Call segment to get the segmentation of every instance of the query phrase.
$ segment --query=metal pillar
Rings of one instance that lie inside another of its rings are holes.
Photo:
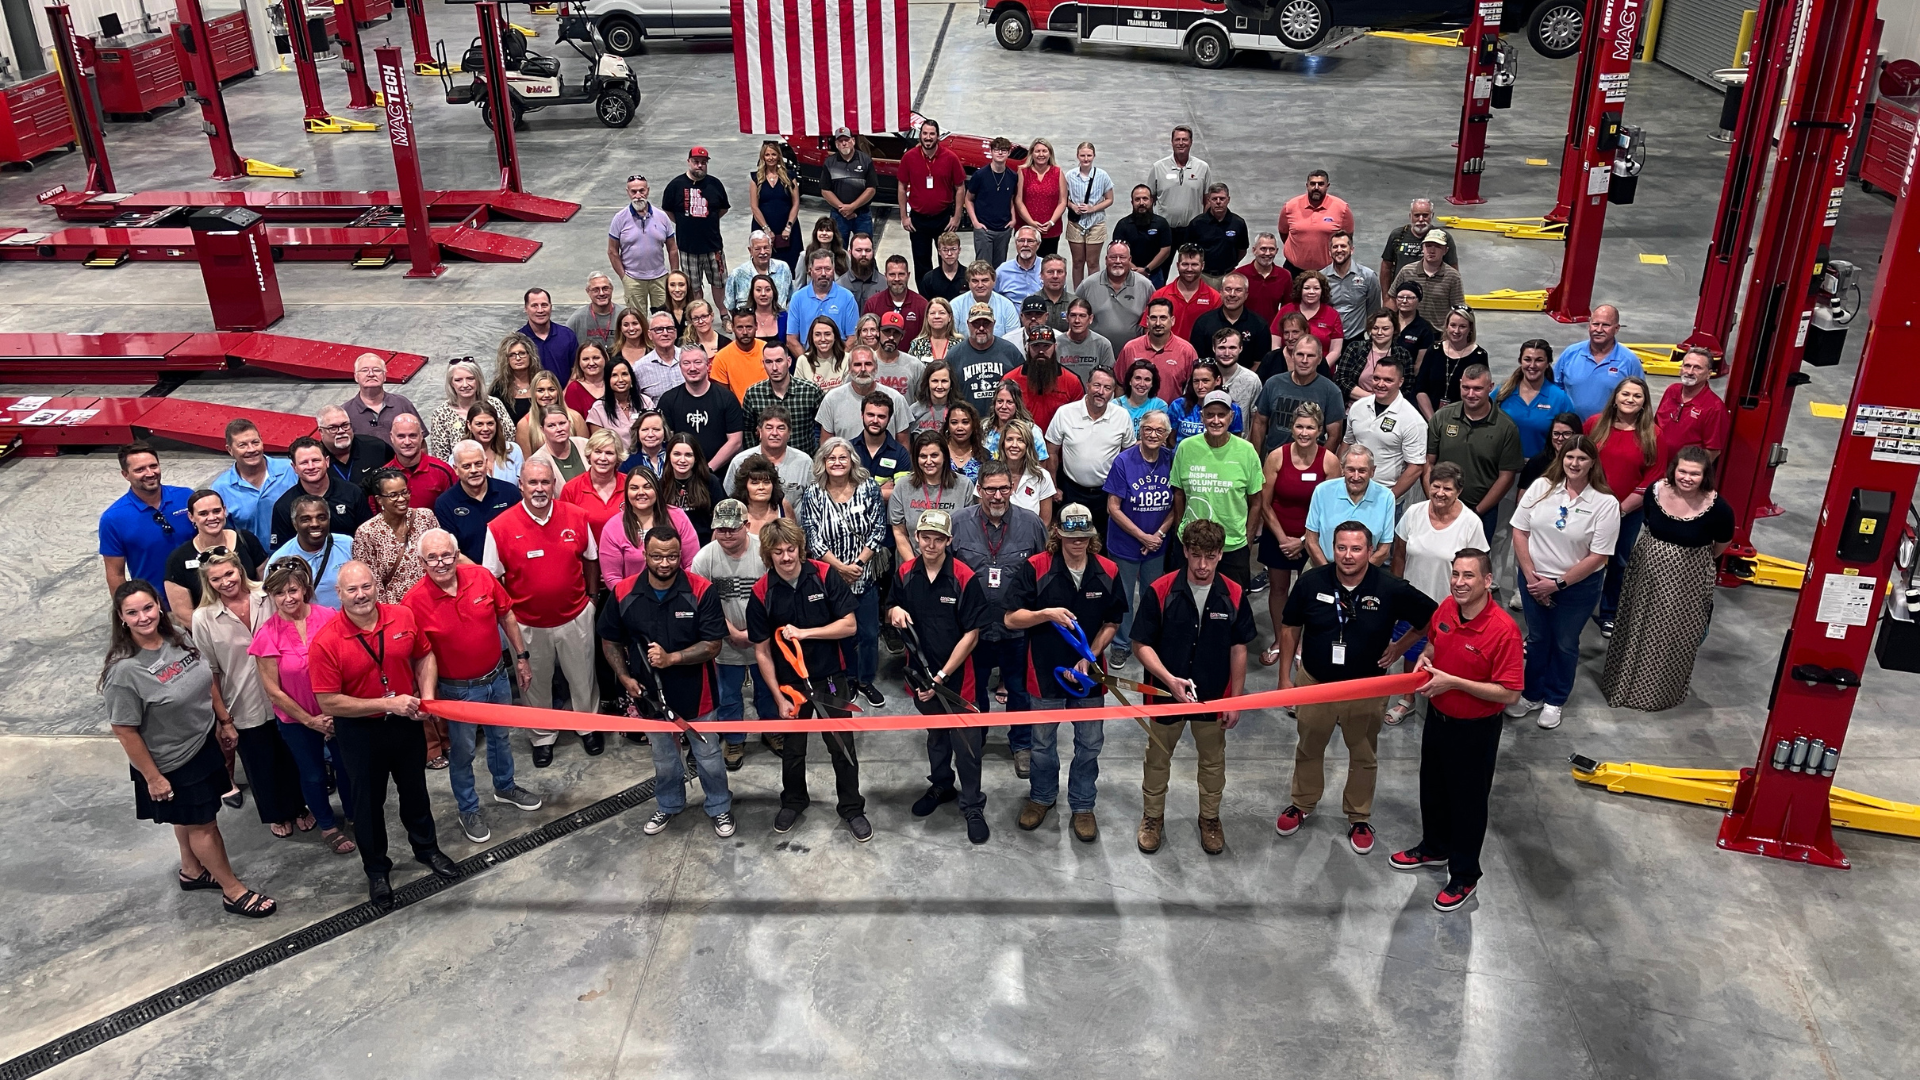
[[[1802,587],[1776,675],[1766,730],[1755,767],[1742,771],[1732,808],[1723,820],[1718,843],[1724,849],[1842,868],[1851,865],[1833,841],[1829,796],[1881,605],[1881,599],[1920,469],[1920,381],[1911,378],[1910,359],[1920,344],[1920,294],[1900,284],[1920,273],[1920,216],[1910,195],[1900,197],[1881,262],[1869,329],[1809,560],[1807,585]],[[1811,0],[1812,35],[1855,39],[1870,29],[1873,1],[1828,4]],[[1802,78],[1800,88],[1818,90],[1816,79]],[[1822,7],[1831,14],[1824,28],[1819,20]]]
[[[375,107],[374,97],[367,80],[366,72],[368,65],[366,53],[359,36],[360,25],[371,22],[367,15],[363,0],[336,0],[336,35],[341,47],[342,67],[347,77],[350,109],[369,109]]]
[[[237,179],[247,175],[247,166],[235,150],[231,138],[230,125],[208,43],[206,25],[197,0],[177,0],[176,11],[180,23],[177,33],[186,66],[186,91],[200,105],[204,129],[209,141],[214,163],[212,179],[223,181]]]
[[[1500,0],[1480,0],[1476,7],[1476,13],[1462,40],[1469,52],[1453,189],[1447,200],[1454,205],[1477,205],[1485,202],[1479,191],[1480,179],[1484,169],[1488,126],[1491,118],[1494,81],[1504,3]]]
[[[1643,0],[1589,0],[1556,206],[1546,220],[1568,224],[1560,281],[1547,292],[1546,312],[1560,322],[1583,322],[1590,314],[1591,296],[1628,83],[1644,11]]]
[[[298,84],[304,103],[304,123],[310,132],[316,124],[326,124],[332,119],[325,106],[315,66],[311,41],[308,36],[308,26],[304,0],[281,0],[287,25],[287,32]]]
[[[432,238],[423,191],[417,145],[406,84],[401,48],[390,45],[376,48],[378,74],[383,96],[387,130],[393,153],[412,265],[405,275],[409,278],[435,278],[444,272],[438,245]]]
[[[53,45],[79,148],[87,165],[86,190],[90,192],[116,192],[105,144],[96,89],[80,61],[81,51],[77,43],[70,10],[65,3],[47,5],[45,11],[54,39]]]
[[[416,74],[427,75],[441,75],[441,70],[434,58],[432,44],[429,34],[425,11],[427,0],[407,0],[405,6],[414,56],[413,69]]]
[[[1746,279],[1739,331],[1727,351],[1725,398],[1733,417],[1719,491],[1735,512],[1736,530],[1729,558],[1752,558],[1751,533],[1755,520],[1780,513],[1769,498],[1774,469],[1785,459],[1784,437],[1795,386],[1806,381],[1800,371],[1818,280],[1844,192],[1848,160],[1859,123],[1877,36],[1876,0],[1800,0],[1800,26],[1782,33],[1802,41],[1791,74],[1771,166]],[[1882,297],[1902,282],[1890,262],[1879,269]],[[1723,571],[1723,584],[1740,580]]]
[[[506,24],[500,13],[500,4],[491,0],[482,0],[474,6],[486,65],[485,83],[488,99],[487,108],[492,119],[492,131],[501,179],[501,190],[524,193],[518,161],[514,131],[515,117],[507,87],[505,60],[501,36]]]

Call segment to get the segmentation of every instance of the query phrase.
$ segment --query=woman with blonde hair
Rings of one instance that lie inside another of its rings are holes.
[[[1032,449],[1039,438],[1032,423],[1016,419],[1006,424],[1000,433],[999,450],[996,456],[1012,468],[1015,486],[1011,499],[1012,504],[1038,514],[1043,524],[1051,524],[1057,489],[1051,474]]]
[[[316,822],[301,798],[298,769],[273,720],[272,706],[249,651],[255,633],[271,613],[273,607],[258,583],[248,580],[247,568],[235,552],[204,555],[198,570],[202,584],[200,601],[192,615],[192,640],[213,671],[212,704],[217,723],[237,730],[237,753],[245,766],[258,816],[276,838],[289,838],[295,830],[310,831]]]
[[[1107,233],[1106,210],[1115,202],[1116,189],[1108,173],[1094,165],[1096,151],[1093,142],[1081,142],[1076,149],[1077,169],[1066,174],[1067,205],[1063,233],[1071,254],[1072,286],[1077,287],[1084,278],[1100,273]]]
[[[929,297],[927,310],[923,316],[923,327],[921,333],[910,342],[905,351],[909,355],[931,360],[942,360],[956,341],[956,322],[951,304],[945,298]]]
[[[1017,383],[1005,382],[996,389],[992,414],[979,420],[978,444],[989,456],[998,455],[1005,427],[1016,421],[1023,422],[1033,427],[1037,438],[1030,448],[1038,461],[1045,462],[1048,458],[1043,432],[1025,405],[1023,392]]]
[[[587,438],[587,470],[566,483],[556,498],[580,509],[596,533],[608,519],[619,513],[623,496],[623,478],[618,466],[622,459],[619,441],[610,431],[600,430]]]
[[[786,263],[790,270],[794,268],[804,245],[799,227],[800,195],[798,180],[788,172],[780,141],[766,140],[761,143],[750,193],[750,214],[755,226],[769,237],[772,243],[772,256]]]
[[[802,492],[795,513],[807,536],[807,555],[825,562],[841,576],[856,598],[856,634],[843,642],[842,649],[860,695],[875,708],[886,701],[873,685],[877,677],[880,573],[885,566],[889,535],[888,507],[875,480],[861,464],[849,441],[836,435],[825,440],[814,456],[814,484]]]
[[[583,437],[587,434],[585,417],[564,404],[564,393],[559,379],[550,372],[541,370],[532,377],[532,408],[519,420],[515,436],[529,457],[543,442],[535,418],[540,411],[551,408],[561,409],[568,415],[574,436]]]
[[[526,416],[532,405],[532,379],[541,370],[533,342],[525,336],[516,332],[505,335],[497,351],[494,379],[488,389],[489,396],[505,405],[503,415],[516,422]]]
[[[1014,208],[1019,224],[1033,226],[1040,232],[1041,240],[1038,255],[1043,258],[1057,253],[1067,205],[1067,188],[1064,170],[1057,165],[1053,145],[1046,138],[1034,138],[1029,143],[1029,154],[1024,167],[1018,170]]]
[[[684,347],[699,347],[710,357],[731,343],[731,339],[717,330],[713,305],[704,299],[697,298],[688,304],[687,325],[680,344]]]
[[[605,393],[609,354],[598,342],[589,340],[578,344],[563,399],[569,408],[584,417]]]
[[[477,403],[484,399],[502,414],[507,413],[507,407],[501,399],[490,394],[483,395],[484,378],[479,364],[470,356],[450,362],[446,376],[446,400],[434,409],[428,420],[427,453],[444,461],[449,460],[453,444],[466,437],[464,433],[468,412]]]

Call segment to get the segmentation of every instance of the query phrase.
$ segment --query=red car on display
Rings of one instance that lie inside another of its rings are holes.
[[[875,204],[898,204],[897,175],[901,156],[917,149],[920,117],[914,114],[908,128],[898,133],[856,136],[858,148],[873,158],[876,177]],[[822,169],[828,157],[834,152],[831,138],[824,136],[783,136],[784,152],[789,168],[798,174],[802,195],[819,196],[821,189]],[[941,145],[953,151],[968,175],[989,163],[989,146],[992,137],[942,132]],[[1016,144],[1010,155],[1009,164],[1017,167],[1027,157],[1027,147]]]
[[[1010,50],[1024,49],[1036,35],[1137,47],[1179,49],[1196,65],[1207,68],[1225,67],[1238,49],[1274,52],[1306,52],[1347,43],[1365,29],[1405,30],[1459,28],[1471,22],[1475,6],[1472,0],[1157,0],[1149,6],[1103,0],[981,0],[980,22],[992,24],[998,43]],[[1584,19],[1585,0],[1507,0],[1503,30],[1517,31],[1524,26],[1534,50],[1550,58],[1566,58],[1577,51]]]

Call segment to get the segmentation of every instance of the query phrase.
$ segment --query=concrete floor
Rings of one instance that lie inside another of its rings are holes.
[[[951,808],[920,822],[905,811],[924,784],[920,739],[904,734],[862,740],[875,843],[859,847],[819,803],[790,837],[772,837],[778,766],[757,748],[734,779],[741,833],[720,843],[692,816],[652,839],[629,811],[225,989],[50,1071],[56,1077],[297,1076],[696,1076],[1901,1077],[1919,1054],[1913,844],[1843,833],[1855,870],[1839,873],[1716,853],[1712,811],[1604,794],[1567,778],[1566,754],[1721,768],[1751,763],[1789,594],[1725,591],[1686,705],[1658,716],[1606,710],[1595,687],[1604,644],[1595,636],[1561,730],[1513,725],[1496,783],[1482,897],[1467,913],[1439,917],[1427,906],[1438,880],[1391,873],[1383,854],[1417,839],[1417,725],[1382,735],[1377,855],[1355,858],[1326,814],[1290,841],[1269,831],[1285,795],[1294,736],[1282,717],[1252,717],[1232,734],[1224,857],[1199,853],[1189,752],[1179,762],[1167,850],[1149,859],[1132,847],[1142,736],[1115,724],[1106,752],[1099,844],[1075,844],[1055,817],[1033,835],[1012,826],[1025,786],[990,742],[988,846],[970,847]],[[121,489],[110,453],[0,465],[0,621],[32,629],[0,640],[0,842],[10,854],[0,888],[0,1061],[360,900],[358,861],[330,856],[310,837],[276,842],[246,809],[223,817],[237,867],[283,905],[275,919],[245,924],[168,885],[175,850],[165,830],[131,820],[122,754],[108,736],[93,680],[106,633],[93,520]],[[1369,39],[1329,57],[1197,71],[1168,55],[1108,48],[1001,50],[959,5],[921,107],[956,130],[1101,143],[1101,163],[1123,181],[1162,154],[1167,128],[1185,120],[1246,219],[1264,226],[1316,165],[1354,205],[1369,256],[1413,196],[1446,193],[1461,59],[1443,50]],[[287,333],[418,350],[434,361],[406,390],[421,405],[435,400],[448,357],[491,353],[533,283],[569,304],[604,256],[601,238],[629,171],[670,176],[693,141],[714,149],[716,172],[735,185],[760,139],[734,133],[729,54],[721,47],[672,45],[636,60],[646,100],[633,127],[609,133],[582,111],[534,115],[520,141],[529,189],[586,204],[570,224],[497,226],[546,243],[526,267],[457,264],[435,285],[315,263],[281,266]],[[1596,298],[1621,304],[1628,340],[1669,341],[1686,332],[1724,156],[1710,140],[1719,97],[1667,69],[1637,67],[1628,115],[1647,126],[1651,156],[1638,205],[1612,209]],[[4,264],[3,330],[210,329],[201,286],[192,269],[133,264],[112,272]],[[302,186],[385,186],[391,158],[378,136],[300,136],[290,73],[241,82],[227,96],[243,154],[308,169]],[[1523,159],[1557,156],[1572,66],[1526,56],[1515,109],[1494,117],[1485,215],[1539,214],[1552,201],[1555,173]],[[1915,682],[1874,668],[1862,691],[1841,781],[1890,798],[1920,800],[1903,702]],[[591,761],[569,739],[552,769],[521,776],[551,800],[537,815],[489,813],[496,843],[625,788],[648,773],[646,755],[620,743]],[[1803,555],[1839,425],[1800,409],[1774,492],[1788,512],[1757,530],[1764,550]],[[117,176],[130,188],[208,187],[196,115],[108,128]],[[414,83],[429,186],[491,184],[490,144],[474,110],[444,107],[424,79]],[[1466,234],[1461,246],[1469,291],[1541,286],[1557,277],[1559,247]],[[308,412],[346,391],[271,377],[189,382],[179,396]],[[84,175],[70,157],[0,178],[0,222],[47,226],[35,192]],[[1851,187],[1833,254],[1876,265],[1891,206]],[[1501,374],[1525,337],[1571,342],[1580,332],[1534,315],[1489,313],[1481,327]],[[185,449],[166,459],[171,483],[197,483],[225,462]],[[1812,370],[1806,401],[1847,401],[1851,367]],[[434,6],[429,16],[454,53],[472,35],[469,10]],[[916,61],[924,64],[944,6],[914,8]],[[433,778],[445,848],[464,859],[444,779]],[[345,87],[331,70],[322,81],[337,107]]]

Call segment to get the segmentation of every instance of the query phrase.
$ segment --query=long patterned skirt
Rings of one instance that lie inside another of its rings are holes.
[[[1686,697],[1698,646],[1704,640],[1711,612],[1716,569],[1711,547],[1683,547],[1656,539],[1644,530],[1634,547],[1625,574],[1615,633],[1611,639],[1601,684],[1610,707],[1660,712],[1680,704]]]

